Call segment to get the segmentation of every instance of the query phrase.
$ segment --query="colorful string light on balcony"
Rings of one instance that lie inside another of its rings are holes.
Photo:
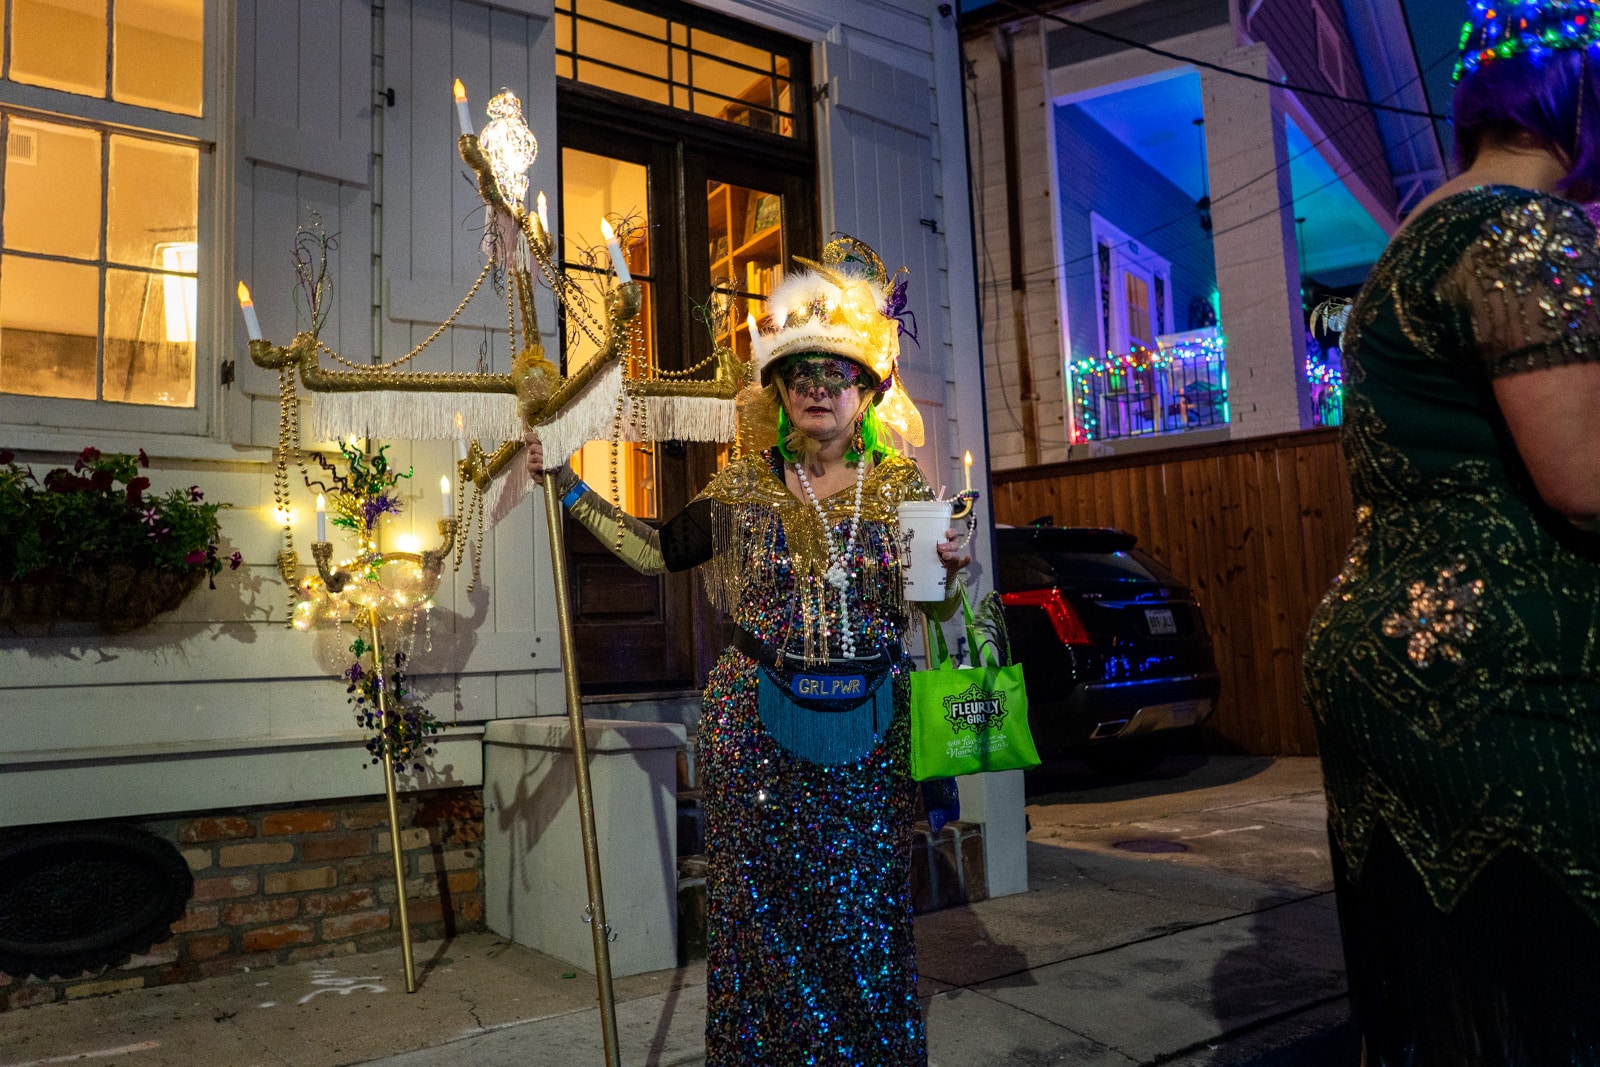
[[[1227,422],[1225,340],[1221,335],[1192,338],[1155,348],[1139,345],[1126,352],[1072,360],[1067,367],[1074,414],[1073,444],[1116,437],[1176,432],[1200,426]],[[1119,416],[1108,426],[1101,409]]]

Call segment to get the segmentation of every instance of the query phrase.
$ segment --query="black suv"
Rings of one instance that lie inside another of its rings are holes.
[[[1074,754],[1103,772],[1136,773],[1160,762],[1175,731],[1196,726],[1211,714],[1220,688],[1212,645],[1192,591],[1137,546],[1134,535],[1113,528],[997,527],[997,581],[1015,661],[1024,664],[1031,730],[1042,758]]]

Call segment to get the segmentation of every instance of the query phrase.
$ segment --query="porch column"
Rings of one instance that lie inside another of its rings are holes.
[[[1304,373],[1305,347],[1293,203],[1287,157],[1283,89],[1202,69],[1200,73],[1205,119],[1208,176],[1212,199],[1213,238],[1222,331],[1225,337],[1232,438],[1253,437],[1311,427],[1312,409]],[[1234,52],[1222,61],[1225,66],[1265,77],[1269,75],[1268,48],[1260,43]]]

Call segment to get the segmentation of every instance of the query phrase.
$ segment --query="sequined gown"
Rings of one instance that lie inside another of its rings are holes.
[[[711,670],[697,738],[708,862],[707,1064],[711,1067],[897,1067],[926,1064],[924,1027],[916,994],[908,838],[914,802],[908,771],[908,679],[895,674],[893,712],[883,737],[853,762],[818,764],[789,753],[765,731],[758,712],[756,660],[730,646]],[[771,451],[734,462],[659,533],[659,547],[645,542],[623,556],[642,569],[702,567],[710,596],[742,630],[767,646],[818,655],[831,646],[838,653],[839,597],[825,582],[830,530],[839,546],[847,542],[857,497],[853,486],[820,502],[828,523],[784,486],[782,462]],[[865,477],[846,604],[858,650],[899,645],[908,614],[902,601],[894,522],[899,501],[932,497],[914,462],[884,454]],[[591,492],[573,510],[574,516],[601,535],[615,536],[616,514]]]
[[[903,679],[888,736],[858,763],[824,767],[789,755],[766,734],[757,718],[755,664],[749,657],[729,648],[710,676],[698,736],[708,855],[707,1065],[714,1067],[755,1064],[855,1067],[926,1063],[923,1025],[916,997],[907,842],[913,801],[908,772],[907,718]],[[714,501],[716,553],[708,577],[738,625],[774,647],[801,637],[818,611],[837,612],[815,578],[820,523],[811,509],[788,492],[768,455],[731,466],[704,494]],[[893,509],[900,500],[930,495],[913,464],[894,459],[875,467],[867,479],[848,604],[863,645],[878,640],[898,642],[905,623],[892,530]],[[841,542],[853,508],[854,492],[848,489],[821,502]]]
[[[1366,1040],[1369,1065],[1600,1065],[1600,600],[1600,552],[1538,499],[1494,403],[1492,379],[1600,358],[1600,316],[1591,290],[1600,276],[1595,230],[1574,204],[1525,190],[1498,186],[1474,189],[1432,204],[1397,235],[1354,304],[1345,334],[1347,382],[1342,440],[1357,509],[1357,532],[1347,563],[1312,621],[1305,665],[1306,694],[1316,723],[1325,774],[1336,886],[1355,1013]]]

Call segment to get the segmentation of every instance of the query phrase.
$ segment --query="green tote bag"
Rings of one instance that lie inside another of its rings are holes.
[[[942,627],[931,618],[927,624],[933,626],[938,659],[935,668],[911,673],[911,776],[921,782],[981,772],[1028,768],[1040,763],[1028,725],[1026,692],[1021,664],[1000,665],[992,645],[980,642],[963,588],[960,600],[972,656],[980,665],[961,669],[952,664]]]

